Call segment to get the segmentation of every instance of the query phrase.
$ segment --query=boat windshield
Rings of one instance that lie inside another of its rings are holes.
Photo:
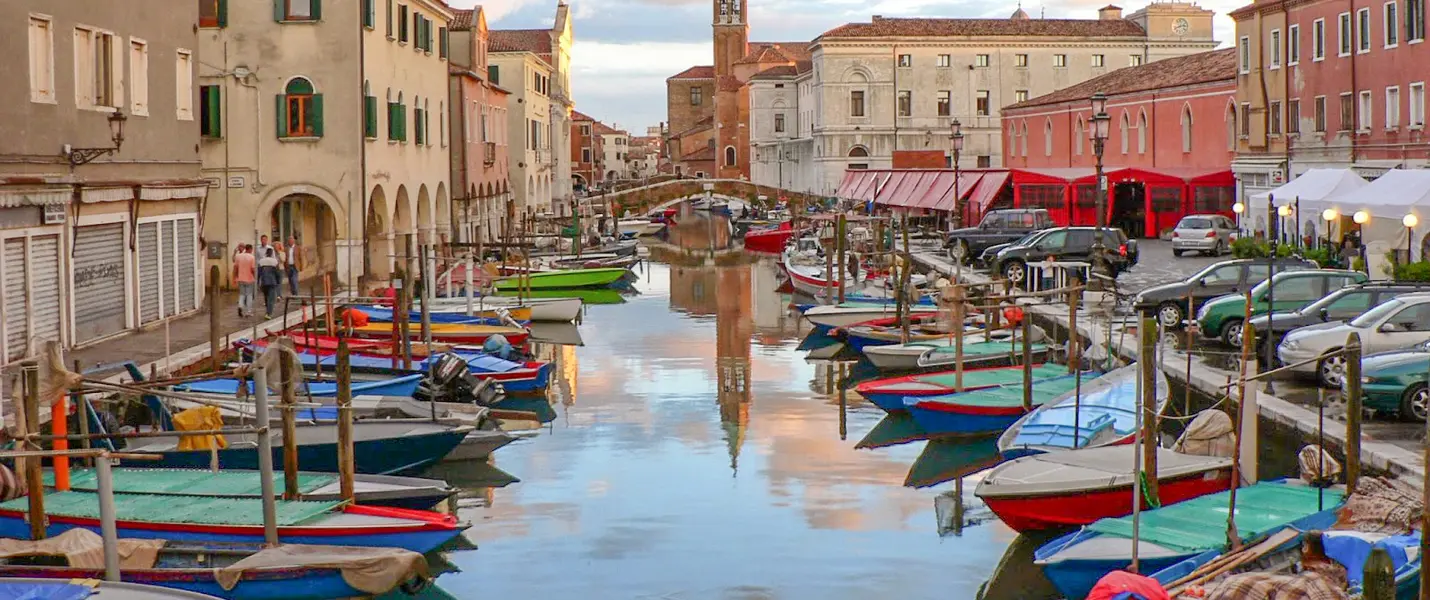
[[[1390,314],[1397,312],[1407,304],[1402,299],[1393,299],[1374,308],[1350,321],[1350,325],[1357,328],[1369,328]]]

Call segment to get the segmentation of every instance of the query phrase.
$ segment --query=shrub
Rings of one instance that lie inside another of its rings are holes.
[[[1430,282],[1430,261],[1423,260],[1406,264],[1399,264],[1394,266],[1394,279],[1401,281],[1424,282]]]
[[[1327,246],[1316,248],[1304,248],[1301,252],[1301,256],[1306,259],[1313,261],[1322,268],[1331,268],[1341,266],[1338,252],[1332,248]]]
[[[1271,254],[1271,248],[1269,243],[1252,238],[1242,237],[1232,242],[1232,253],[1234,258],[1268,258]],[[1277,246],[1276,256],[1282,258],[1292,256],[1296,249],[1290,245],[1283,244]]]

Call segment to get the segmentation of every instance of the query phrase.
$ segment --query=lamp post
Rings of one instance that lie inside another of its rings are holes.
[[[1321,216],[1326,223],[1326,233],[1325,237],[1327,244],[1333,248],[1338,250],[1338,245],[1334,243],[1332,231],[1332,223],[1339,218],[1339,213],[1333,208],[1328,208],[1323,211]]]
[[[1284,236],[1286,232],[1284,220],[1292,215],[1292,208],[1288,205],[1284,205],[1277,208],[1276,212],[1278,216],[1277,226],[1278,236]]]
[[[1363,227],[1371,220],[1371,215],[1365,210],[1361,210],[1354,213],[1352,217],[1354,223]],[[1365,248],[1361,238],[1357,240],[1357,251],[1366,267],[1368,275],[1369,268],[1368,261],[1365,256]]]
[[[951,124],[951,162],[955,177],[954,188],[954,209],[951,221],[952,229],[957,229],[962,227],[963,216],[965,211],[963,203],[960,185],[960,156],[964,142],[964,136],[961,130],[961,123],[955,118]]]
[[[1103,230],[1105,226],[1107,186],[1103,170],[1103,157],[1110,124],[1110,117],[1106,112],[1107,97],[1103,93],[1099,92],[1092,95],[1090,100],[1092,115],[1091,120],[1090,135],[1095,157],[1095,169],[1097,184],[1095,229],[1093,247],[1093,277],[1089,284],[1089,288],[1098,291],[1103,289],[1102,280],[1096,275],[1107,276]]]
[[[1413,239],[1414,229],[1418,223],[1418,217],[1412,213],[1408,213],[1403,217],[1402,222],[1407,230],[1407,249],[1406,264],[1413,262]]]
[[[1236,215],[1238,237],[1244,234],[1242,225],[1243,215],[1246,209],[1246,205],[1240,201],[1233,204],[1232,210]]]
[[[79,166],[90,162],[101,156],[117,152],[120,148],[124,140],[124,130],[127,120],[127,116],[116,109],[107,119],[110,130],[113,147],[99,148],[73,148],[66,145],[64,151],[71,166]]]
[[[1275,207],[1274,196],[1268,194],[1268,224],[1267,237],[1269,244],[1267,291],[1267,320],[1265,363],[1267,369],[1275,369],[1275,354],[1278,343],[1275,338],[1274,319],[1275,310],[1274,287],[1276,273],[1275,264],[1278,254],[1278,244],[1281,226],[1281,219],[1290,213],[1290,206]]]

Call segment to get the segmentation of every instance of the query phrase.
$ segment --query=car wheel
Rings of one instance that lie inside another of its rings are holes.
[[[1009,262],[1003,269],[1003,275],[1016,285],[1020,285],[1024,283],[1027,275],[1026,267],[1022,261],[1015,260]]]
[[[1175,257],[1181,257],[1183,254],[1183,250],[1173,249],[1172,252],[1173,253]]]
[[[1319,383],[1324,387],[1339,389],[1344,381],[1347,361],[1342,354],[1337,353],[1320,360],[1317,365],[1317,372]]]
[[[1222,341],[1229,346],[1238,347],[1242,344],[1243,323],[1239,318],[1237,320],[1228,321],[1223,327],[1221,334]]]
[[[1173,302],[1165,302],[1158,307],[1157,314],[1158,321],[1166,328],[1171,329],[1181,328],[1185,316],[1182,307]]]
[[[1410,387],[1402,396],[1400,411],[1401,418],[1408,421],[1425,421],[1430,410],[1430,389],[1424,384],[1417,384]]]

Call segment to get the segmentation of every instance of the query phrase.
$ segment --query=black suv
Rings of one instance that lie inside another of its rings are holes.
[[[1062,227],[1047,230],[1026,237],[1017,243],[1000,250],[990,263],[993,272],[1001,274],[1013,281],[1023,281],[1027,274],[1027,263],[1047,260],[1091,262],[1096,227]],[[1138,261],[1138,250],[1136,242],[1128,238],[1120,229],[1104,228],[1102,237],[1105,255],[1114,276],[1131,268]]]
[[[962,260],[971,260],[981,254],[989,247],[1016,241],[1034,231],[1050,228],[1056,226],[1046,209],[1009,209],[989,211],[978,226],[954,230],[948,233],[944,245],[952,259],[959,260],[954,249],[962,247]]]
[[[1294,270],[1314,269],[1318,266],[1312,261],[1296,257],[1277,258],[1271,265],[1266,259],[1237,259],[1215,263],[1184,280],[1160,285],[1143,290],[1134,298],[1134,309],[1141,313],[1154,311],[1159,322],[1166,328],[1180,328],[1184,320],[1194,315],[1202,303],[1222,295],[1240,293],[1250,289],[1268,278],[1273,270],[1277,273]],[[1189,313],[1187,305],[1187,298],[1190,293],[1193,305]]]
[[[1372,282],[1340,288],[1299,310],[1276,312],[1273,319],[1266,315],[1254,316],[1248,323],[1255,327],[1258,341],[1262,343],[1269,339],[1277,346],[1281,338],[1294,329],[1318,324],[1352,319],[1402,294],[1430,292],[1430,283],[1402,282]],[[1272,335],[1265,335],[1269,328]]]

